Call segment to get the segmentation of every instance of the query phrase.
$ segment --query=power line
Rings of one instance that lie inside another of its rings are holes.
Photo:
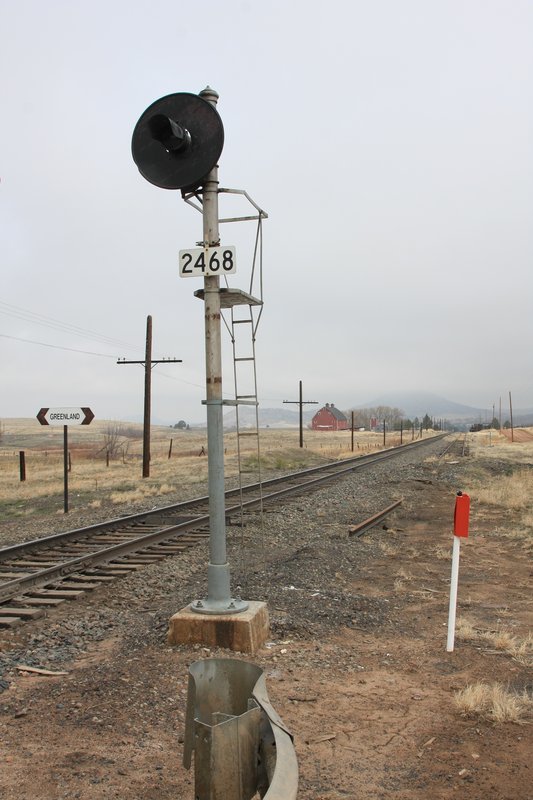
[[[98,353],[92,351],[88,351],[51,344],[23,338],[0,333],[0,337],[31,344],[67,351],[107,358],[116,358],[114,355]]]
[[[72,352],[107,358],[117,359],[114,355],[100,353],[61,346],[24,338],[9,335],[0,333],[0,337],[40,346]],[[154,372],[161,376],[174,381],[198,388],[205,388],[202,384],[193,382],[178,378],[155,368]],[[169,359],[163,359],[160,363],[165,363]]]
[[[87,329],[46,316],[42,314],[25,309],[0,300],[0,312],[14,318],[29,322],[53,329],[96,340],[100,342],[117,346],[131,348],[138,351],[139,347],[122,341],[98,332]]]

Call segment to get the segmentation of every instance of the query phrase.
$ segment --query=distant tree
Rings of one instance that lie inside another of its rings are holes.
[[[498,430],[500,429],[500,425],[499,420],[495,417],[494,417],[491,423],[491,428],[493,429]]]
[[[173,428],[182,430],[187,428],[188,427],[187,423],[183,420],[181,420],[173,426],[175,427]]]
[[[403,410],[397,408],[386,406],[380,406],[354,410],[354,428],[364,427],[370,430],[371,419],[376,418],[380,426],[385,419],[387,428],[391,430],[399,430],[399,426],[404,414]],[[344,412],[346,417],[351,423],[351,410]]]
[[[422,421],[422,427],[426,430],[427,430],[432,427],[432,420],[430,416],[426,413]]]
[[[511,426],[509,419],[508,421],[507,419],[504,423],[503,427],[506,429],[509,429]]]

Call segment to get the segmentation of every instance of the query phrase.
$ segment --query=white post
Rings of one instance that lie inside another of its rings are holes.
[[[447,652],[453,652],[454,648],[455,627],[458,583],[460,551],[460,537],[454,535],[453,543],[452,562],[449,606],[448,625]]]

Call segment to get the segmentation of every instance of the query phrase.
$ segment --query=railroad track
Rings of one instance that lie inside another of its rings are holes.
[[[467,433],[457,434],[455,438],[451,439],[447,445],[440,454],[441,459],[445,456],[455,456],[464,457],[469,455],[468,437]]]
[[[45,537],[0,549],[0,627],[8,628],[43,615],[47,609],[76,598],[89,591],[151,563],[177,555],[209,537],[208,496]],[[422,448],[443,438],[444,434],[368,455],[350,458],[280,477],[226,492],[226,517],[228,521],[247,510],[251,511],[295,494],[307,493],[327,482],[386,460],[393,459],[409,450]]]

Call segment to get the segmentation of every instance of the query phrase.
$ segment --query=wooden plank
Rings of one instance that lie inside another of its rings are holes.
[[[29,599],[49,597],[62,598],[66,600],[75,599],[81,596],[85,593],[83,589],[76,587],[73,590],[66,585],[65,588],[34,591],[28,594]]]
[[[44,612],[42,610],[34,608],[16,607],[12,607],[0,606],[0,613],[5,617],[19,617],[25,619],[36,619],[43,616]]]
[[[64,602],[64,599],[60,599],[52,598],[47,599],[42,597],[17,597],[13,598],[13,602],[22,604],[20,606],[43,607],[51,607],[56,606]]]
[[[32,573],[22,572],[2,572],[0,575],[0,581],[3,580],[13,579],[26,577]]]
[[[27,665],[17,665],[17,670],[24,672],[32,673],[41,675],[46,676],[64,676],[70,674],[65,671],[57,671],[34,667]]]
[[[132,561],[128,560],[128,564],[135,565],[137,568],[157,562],[161,560],[161,557],[149,557],[135,556]]]
[[[138,569],[140,565],[136,565],[133,563],[121,563],[109,562],[109,570],[114,570],[117,572],[122,572],[133,571]],[[107,573],[108,567],[102,567],[103,574]]]
[[[42,568],[50,566],[57,566],[57,561],[31,561],[27,560],[21,561],[16,560],[18,561],[5,562],[8,566],[13,567],[31,567]]]
[[[22,623],[22,619],[19,617],[10,617],[0,616],[0,628],[13,628]]]
[[[53,586],[45,587],[46,592],[58,591],[67,594],[67,592],[70,596],[77,597],[84,593],[85,590],[90,590],[100,588],[101,584],[96,582],[90,583],[80,583],[70,580],[66,580],[61,582],[55,582]]]

